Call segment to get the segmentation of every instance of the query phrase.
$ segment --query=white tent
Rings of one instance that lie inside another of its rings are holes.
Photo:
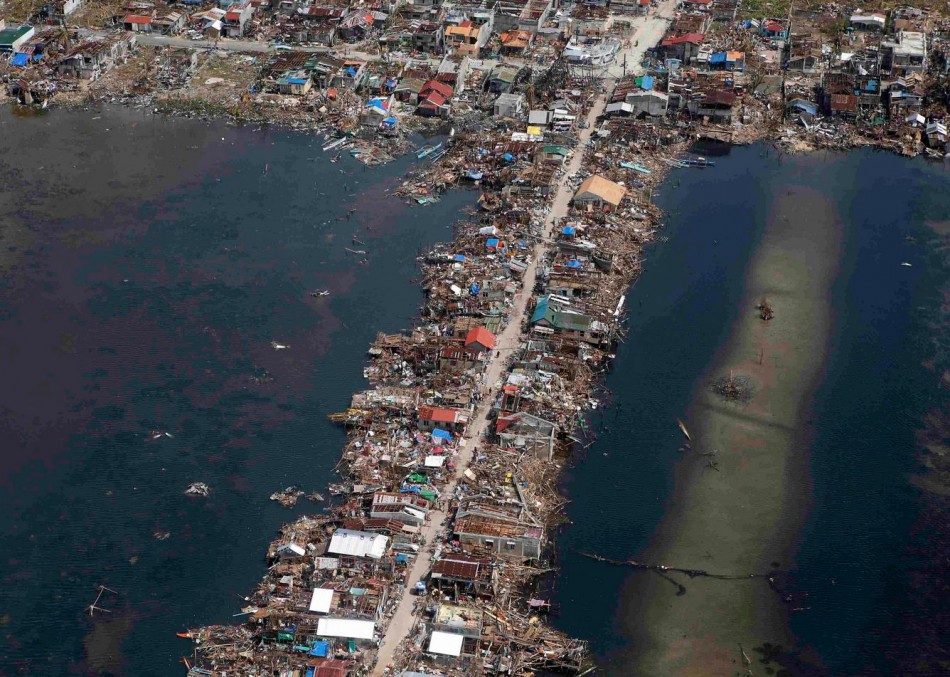
[[[334,592],[332,589],[320,588],[315,588],[312,592],[312,597],[309,608],[310,612],[329,613]]]
[[[434,631],[431,636],[428,652],[433,653],[457,657],[461,655],[462,644],[464,639],[462,635],[438,631]]]
[[[317,635],[323,637],[336,637],[350,639],[356,639],[373,640],[375,626],[374,621],[350,619],[328,618],[320,618],[318,622]]]

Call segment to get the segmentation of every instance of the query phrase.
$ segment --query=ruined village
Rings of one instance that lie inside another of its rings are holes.
[[[266,573],[232,625],[195,628],[181,634],[195,643],[183,662],[191,675],[294,675],[299,677],[576,674],[592,671],[584,644],[554,629],[545,580],[557,565],[551,546],[565,500],[557,494],[557,480],[571,453],[590,439],[584,420],[603,398],[598,379],[624,335],[625,293],[641,268],[645,248],[659,236],[662,216],[650,199],[670,167],[715,172],[714,159],[693,152],[696,143],[729,144],[768,139],[788,151],[868,145],[943,159],[947,140],[948,20],[931,8],[711,0],[558,3],[547,0],[360,2],[288,0],[177,2],[62,0],[48,4],[7,1],[0,5],[0,77],[16,105],[38,107],[109,102],[218,120],[268,121],[323,133],[328,162],[346,153],[370,165],[413,152],[416,167],[397,192],[422,208],[452,186],[478,187],[478,213],[456,224],[454,239],[419,257],[426,297],[416,326],[398,335],[379,335],[367,354],[367,387],[330,418],[346,429],[346,445],[325,507],[284,526],[266,554]],[[304,492],[290,488],[271,497],[291,506]]]

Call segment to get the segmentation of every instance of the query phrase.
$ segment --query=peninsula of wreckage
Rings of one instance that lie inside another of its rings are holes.
[[[625,292],[640,270],[643,248],[655,238],[661,219],[650,193],[671,166],[715,172],[714,162],[688,152],[697,138],[739,144],[767,138],[789,151],[868,145],[943,158],[947,149],[948,23],[943,5],[889,7],[726,0],[555,4],[550,0],[379,3],[224,1],[197,3],[2,0],[0,9],[0,74],[8,94],[22,107],[121,102],[154,111],[277,124],[324,131],[329,161],[346,152],[374,164],[413,150],[423,165],[397,192],[423,206],[455,184],[480,186],[478,217],[457,224],[455,240],[421,257],[426,298],[418,326],[406,334],[377,337],[365,373],[371,388],[354,395],[349,408],[331,417],[348,429],[339,482],[326,512],[285,525],[267,553],[268,573],[243,606],[243,624],[200,628],[181,633],[197,642],[185,665],[194,675],[529,674],[542,669],[581,675],[590,669],[585,645],[548,627],[540,576],[551,570],[550,539],[564,501],[553,488],[588,409],[596,406],[597,380],[623,333]],[[422,147],[409,141],[412,130],[452,125],[456,133]]]

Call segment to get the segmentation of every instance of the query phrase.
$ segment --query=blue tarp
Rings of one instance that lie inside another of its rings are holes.
[[[393,126],[394,125],[398,122],[397,118],[393,117],[390,117],[383,120],[383,124],[385,124],[389,126]]]
[[[11,61],[12,66],[24,67],[28,65],[29,61],[29,55],[24,53],[16,53]]]
[[[643,76],[641,82],[641,87],[645,90],[652,90],[654,85],[655,79],[651,76]]]
[[[507,162],[512,162],[516,159],[515,158],[511,153],[506,153],[503,155],[503,159]]]
[[[356,73],[357,73],[355,69],[351,67],[348,67],[346,71],[347,74],[352,77],[356,75]]]
[[[563,235],[571,236],[575,235],[576,231],[576,228],[572,226],[565,226],[562,231]]]
[[[581,262],[576,260],[571,260],[568,264],[569,269],[570,268],[582,268],[583,266]]]
[[[404,553],[400,553],[396,555],[395,561],[401,563],[407,562],[408,560],[408,555]]]
[[[313,646],[309,653],[313,656],[322,657],[327,656],[329,647],[329,643],[322,641],[317,641]]]
[[[433,438],[443,439],[451,441],[452,437],[450,432],[446,430],[438,428],[435,428],[432,433]]]
[[[480,288],[478,284],[477,283],[473,283],[470,288],[470,291],[472,295],[477,295],[479,292]]]
[[[499,243],[499,239],[497,238],[489,238],[486,243],[486,247],[490,248],[494,248],[498,247]]]
[[[398,84],[397,80],[387,80],[386,82],[386,86],[391,88],[396,86]]]
[[[289,84],[298,85],[302,85],[306,84],[307,80],[306,78],[288,78],[287,81]]]
[[[456,254],[454,257],[454,261],[458,262],[462,262],[466,261],[466,257],[465,256],[460,254]]]
[[[306,677],[314,677],[316,668],[313,666],[311,666],[307,668]]]

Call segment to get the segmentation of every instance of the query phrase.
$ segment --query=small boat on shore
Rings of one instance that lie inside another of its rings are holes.
[[[335,149],[341,146],[347,142],[348,138],[344,136],[333,141],[325,145],[322,150],[325,152]]]
[[[484,175],[482,171],[476,168],[469,168],[466,172],[466,178],[473,181],[481,181]]]
[[[417,152],[417,159],[423,159],[442,148],[443,144],[441,142],[437,144],[432,146],[427,146],[420,148]]]
[[[629,162],[621,162],[620,167],[638,172],[644,174],[648,175],[653,172],[649,169],[640,165]]]

